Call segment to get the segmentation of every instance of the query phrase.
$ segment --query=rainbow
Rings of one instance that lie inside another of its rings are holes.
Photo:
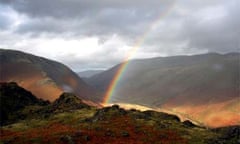
[[[149,25],[145,31],[141,36],[137,38],[133,46],[127,54],[123,61],[120,65],[116,73],[111,81],[103,98],[102,104],[105,105],[109,102],[111,98],[114,93],[117,86],[118,82],[121,78],[126,70],[128,65],[129,65],[130,61],[128,60],[132,58],[139,48],[144,42],[146,38],[152,30],[154,30],[158,25],[162,19],[163,18],[169,14],[172,9],[173,9],[175,5],[175,1],[174,1],[170,4],[169,5],[164,13],[160,13],[159,17]]]

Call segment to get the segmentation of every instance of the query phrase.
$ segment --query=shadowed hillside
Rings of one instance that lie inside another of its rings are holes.
[[[19,85],[25,88],[30,90],[36,96],[43,99],[52,101],[56,99],[64,91],[77,93],[76,94],[80,97],[86,100],[96,101],[100,101],[101,99],[95,90],[87,85],[87,84],[72,71],[64,65],[55,61],[50,60],[40,57],[18,51],[8,50],[0,50],[0,81],[5,82],[13,81],[19,83]]]
[[[206,54],[191,56],[182,56],[166,57],[138,60],[131,60],[124,74],[120,80],[110,103],[116,103],[114,102],[139,104],[154,108],[163,108],[185,116],[211,126],[218,126],[240,124],[239,112],[240,92],[239,86],[240,78],[240,53],[231,53],[222,55],[215,53]],[[87,83],[104,92],[107,88],[109,84],[119,67],[119,65],[90,78],[86,79]]]

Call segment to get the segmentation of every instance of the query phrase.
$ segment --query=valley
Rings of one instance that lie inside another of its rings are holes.
[[[71,69],[60,63],[36,56],[18,51],[4,50],[0,50],[1,70],[0,84],[1,114],[1,129],[0,142],[21,144],[32,143],[98,143],[102,141],[119,144],[129,143],[140,144],[154,143],[169,144],[173,143],[180,144],[213,144],[211,143],[235,144],[239,142],[240,125],[239,110],[239,89],[237,86],[239,83],[239,53],[231,53],[222,55],[218,54],[208,54],[192,56],[182,56],[136,60],[130,61],[122,77],[119,81],[107,103],[104,102],[106,92],[113,78],[118,71],[120,64],[87,78],[80,78]]]

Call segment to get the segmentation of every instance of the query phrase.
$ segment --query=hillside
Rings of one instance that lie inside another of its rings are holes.
[[[85,100],[96,101],[94,102],[101,101],[99,95],[94,89],[89,86],[71,70],[66,66],[58,62],[50,60],[40,57],[18,51],[8,50],[0,50],[0,82],[9,82],[13,81],[18,83],[21,86],[31,91],[35,95],[39,98],[46,100],[54,101],[63,91],[72,92],[76,93],[79,97]]]
[[[20,87],[15,83],[5,84],[1,89],[1,98],[9,102],[13,102],[17,100],[28,102],[22,105],[25,108],[19,108],[17,114],[24,114],[26,117],[15,117],[15,121],[11,121],[0,128],[1,133],[0,138],[0,143],[24,144],[29,143],[51,143],[55,144],[77,143],[75,144],[85,143],[94,144],[103,143],[126,144],[124,143],[145,144],[151,143],[156,144],[206,144],[218,143],[225,144],[236,144],[239,139],[240,126],[227,127],[215,129],[209,129],[195,125],[188,121],[181,122],[177,116],[151,110],[141,111],[133,109],[127,110],[121,108],[117,105],[106,107],[99,109],[85,104],[77,97],[73,94],[69,93],[63,93],[58,99],[51,103],[39,104],[37,98],[32,95],[26,90]],[[13,93],[13,97],[9,97],[9,93]],[[10,108],[7,104],[5,108]],[[9,91],[7,93],[3,91]]]
[[[117,89],[111,99],[110,103],[128,103],[137,104],[157,109],[159,108],[168,110],[177,113],[206,125],[215,127],[229,125],[240,124],[239,112],[240,92],[239,86],[240,78],[240,54],[238,53],[221,54],[213,53],[199,55],[187,56],[161,57],[157,58],[137,60],[132,60],[118,83]],[[116,65],[115,67],[87,79],[86,82],[96,88],[104,92],[107,88],[120,65]]]

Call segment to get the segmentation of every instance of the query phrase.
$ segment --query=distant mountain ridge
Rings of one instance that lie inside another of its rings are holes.
[[[58,62],[47,59],[22,52],[18,51],[10,50],[6,50],[0,49],[0,82],[8,82],[12,81],[16,82],[21,86],[25,88],[30,90],[33,94],[40,98],[47,100],[53,101],[58,98],[60,94],[64,91],[69,92],[73,92],[81,98],[86,100],[97,101],[101,99],[96,91],[85,83],[81,78],[70,69],[66,66]]]
[[[208,53],[210,54],[205,54],[189,56],[181,56],[163,57],[147,59],[131,60],[128,66],[119,82],[114,94],[111,99],[111,103],[127,103],[138,104],[153,108],[161,108],[173,111],[200,122],[213,127],[229,125],[240,124],[239,104],[240,100],[240,90],[239,86],[240,80],[240,53],[230,53],[226,54]],[[112,68],[92,77],[85,79],[88,84],[104,92],[108,87],[111,81],[118,69],[120,65],[117,65]]]
[[[82,78],[88,78],[100,73],[104,71],[105,70],[85,70],[87,71],[83,71],[76,73]]]

